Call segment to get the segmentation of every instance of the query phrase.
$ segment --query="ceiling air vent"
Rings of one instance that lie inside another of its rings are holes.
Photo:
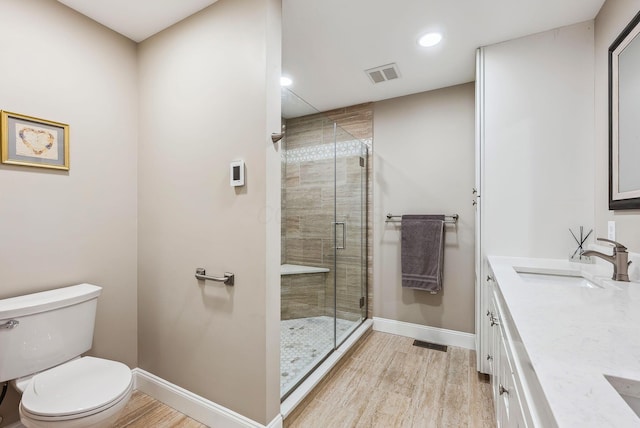
[[[382,82],[399,78],[400,74],[396,64],[394,63],[389,64],[365,70],[365,72],[369,77],[374,84],[380,83]]]

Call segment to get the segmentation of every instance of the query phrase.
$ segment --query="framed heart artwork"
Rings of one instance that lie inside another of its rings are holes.
[[[69,126],[65,124],[9,112],[0,111],[0,131],[1,163],[6,164],[18,165],[65,170],[69,170]]]

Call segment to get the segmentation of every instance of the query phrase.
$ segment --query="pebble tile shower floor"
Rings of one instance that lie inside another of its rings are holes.
[[[281,320],[281,394],[285,393],[299,381],[311,367],[315,366],[334,346],[334,337],[333,318],[328,316],[315,317]],[[337,319],[336,325],[337,337],[341,338],[359,323],[341,319]]]

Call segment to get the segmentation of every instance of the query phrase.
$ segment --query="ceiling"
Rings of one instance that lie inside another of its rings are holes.
[[[594,19],[605,0],[395,0],[283,0],[283,74],[289,75],[294,82],[289,89],[321,111],[371,101],[376,101],[468,82],[475,80],[475,52],[476,48],[571,24]],[[400,70],[400,79],[373,84],[363,70],[395,62]],[[434,48],[422,48],[416,43],[419,35],[437,30],[443,34],[443,41]]]
[[[289,89],[294,93],[282,98],[287,118],[313,111],[309,104],[321,111],[365,102],[381,100],[473,81],[475,76],[475,48],[571,24],[594,19],[605,0],[395,0],[283,0],[283,73],[294,80]],[[217,0],[57,0],[135,41],[139,42],[212,4]],[[401,77],[374,85],[363,70],[396,62]],[[442,43],[432,48],[422,48],[416,43],[418,36],[431,31],[439,31],[444,35]]]
[[[60,2],[136,42],[140,42],[153,35],[195,13],[216,2],[218,0],[57,0]]]

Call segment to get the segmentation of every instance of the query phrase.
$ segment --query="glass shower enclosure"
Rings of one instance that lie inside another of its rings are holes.
[[[283,399],[297,386],[360,325],[366,317],[366,282],[367,172],[368,146],[343,129],[330,117],[319,112],[286,119],[286,130],[282,145],[282,199],[281,342],[281,395]]]

